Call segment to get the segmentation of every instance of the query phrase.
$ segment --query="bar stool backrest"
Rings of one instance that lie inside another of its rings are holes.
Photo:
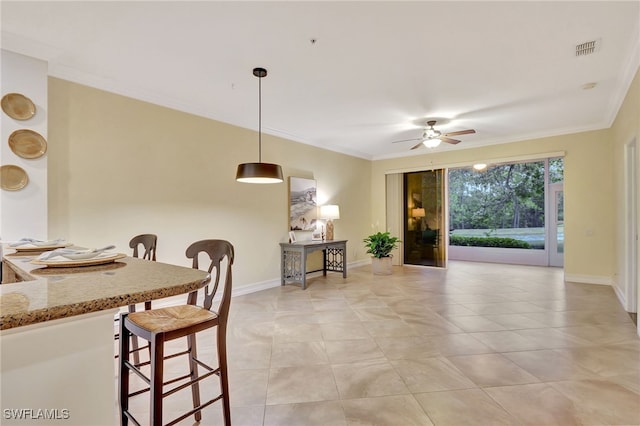
[[[232,291],[232,267],[234,260],[234,246],[226,240],[212,239],[196,241],[188,247],[186,251],[186,257],[192,260],[192,267],[199,270],[199,257],[200,253],[206,253],[210,260],[210,264],[207,270],[213,276],[210,282],[204,289],[204,299],[201,306],[211,311],[222,277],[224,281],[221,298],[216,311],[219,316],[219,327],[226,327]],[[188,304],[197,304],[197,293],[192,293],[189,297]],[[225,265],[226,262],[226,267],[222,270]]]
[[[139,245],[142,245],[144,249],[144,252],[142,256],[143,259],[148,260],[156,261],[157,235],[153,234],[141,234],[134,237],[130,240],[129,245],[133,250],[133,257],[139,257]]]

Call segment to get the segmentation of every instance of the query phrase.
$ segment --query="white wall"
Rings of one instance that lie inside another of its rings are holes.
[[[4,240],[13,240],[25,237],[47,239],[47,154],[37,159],[24,159],[13,153],[8,144],[8,139],[12,132],[19,129],[29,129],[37,132],[47,139],[48,116],[47,77],[48,67],[46,62],[7,51],[1,50],[1,84],[2,96],[8,93],[20,93],[32,100],[36,107],[36,114],[28,120],[15,120],[3,112],[1,116],[1,130],[2,142],[0,150],[0,165],[15,165],[24,169],[30,181],[25,188],[17,191],[0,190],[0,237]]]

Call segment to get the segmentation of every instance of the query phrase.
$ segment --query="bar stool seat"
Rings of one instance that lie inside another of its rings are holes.
[[[201,253],[207,253],[211,261],[208,271],[210,275],[208,284],[204,287],[202,304],[198,305],[198,292],[189,293],[187,304],[134,312],[123,312],[120,319],[119,376],[118,380],[121,424],[126,426],[130,419],[134,424],[139,424],[129,409],[129,398],[149,392],[150,409],[149,413],[152,426],[163,425],[163,399],[183,389],[191,388],[193,408],[165,425],[173,425],[192,415],[198,423],[202,418],[202,409],[218,401],[222,401],[224,425],[231,426],[226,347],[226,329],[232,290],[232,266],[234,258],[233,246],[229,242],[222,240],[201,240],[190,245],[185,254],[192,260],[192,267],[198,270],[198,258]],[[212,328],[216,328],[217,366],[210,366],[198,357],[196,345],[196,333]],[[130,341],[132,336],[144,339],[150,343],[150,362],[137,364],[130,362]],[[183,355],[188,358],[189,373],[178,377],[165,378],[164,365],[165,360]],[[200,381],[215,375],[219,377],[220,392],[203,404],[200,399]],[[180,338],[187,338],[187,349],[177,353],[165,354],[165,343]],[[149,387],[130,393],[129,384],[131,371],[137,374]],[[215,298],[219,286],[222,292],[222,298]],[[214,309],[214,298],[218,306]],[[150,373],[145,374],[147,365]]]
[[[212,312],[196,306],[190,305],[182,305],[152,310],[148,312],[141,311],[128,314],[129,321],[149,333],[164,333],[171,332],[204,323],[210,321],[217,321],[218,315]]]

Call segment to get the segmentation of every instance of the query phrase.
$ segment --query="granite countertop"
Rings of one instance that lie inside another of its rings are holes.
[[[29,262],[38,254],[28,255],[16,253],[4,255],[4,267],[10,267],[23,282],[0,284],[0,329],[2,330],[126,306],[132,304],[188,293],[205,286],[210,281],[210,276],[207,272],[190,268],[134,258],[128,256],[106,265],[59,268],[51,268],[35,265]]]

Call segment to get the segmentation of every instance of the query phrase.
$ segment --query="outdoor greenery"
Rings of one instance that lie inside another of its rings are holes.
[[[544,248],[544,236],[542,241],[536,241],[533,228],[544,229],[545,223],[545,161],[497,165],[479,173],[471,168],[450,169],[449,177],[450,244],[453,245],[467,245],[496,247]],[[563,159],[549,159],[549,183],[563,182]],[[532,235],[519,235],[515,238],[499,238],[497,234],[513,234],[507,230],[517,231],[518,235],[527,229],[532,229]],[[482,230],[482,235],[465,235],[464,230]]]
[[[388,257],[393,249],[397,248],[397,243],[401,241],[396,237],[392,237],[389,232],[378,232],[369,236],[363,240],[368,253],[377,258]]]
[[[531,249],[532,247],[528,242],[512,238],[496,237],[469,237],[452,235],[450,238],[450,245],[459,246],[493,247],[514,248]]]

